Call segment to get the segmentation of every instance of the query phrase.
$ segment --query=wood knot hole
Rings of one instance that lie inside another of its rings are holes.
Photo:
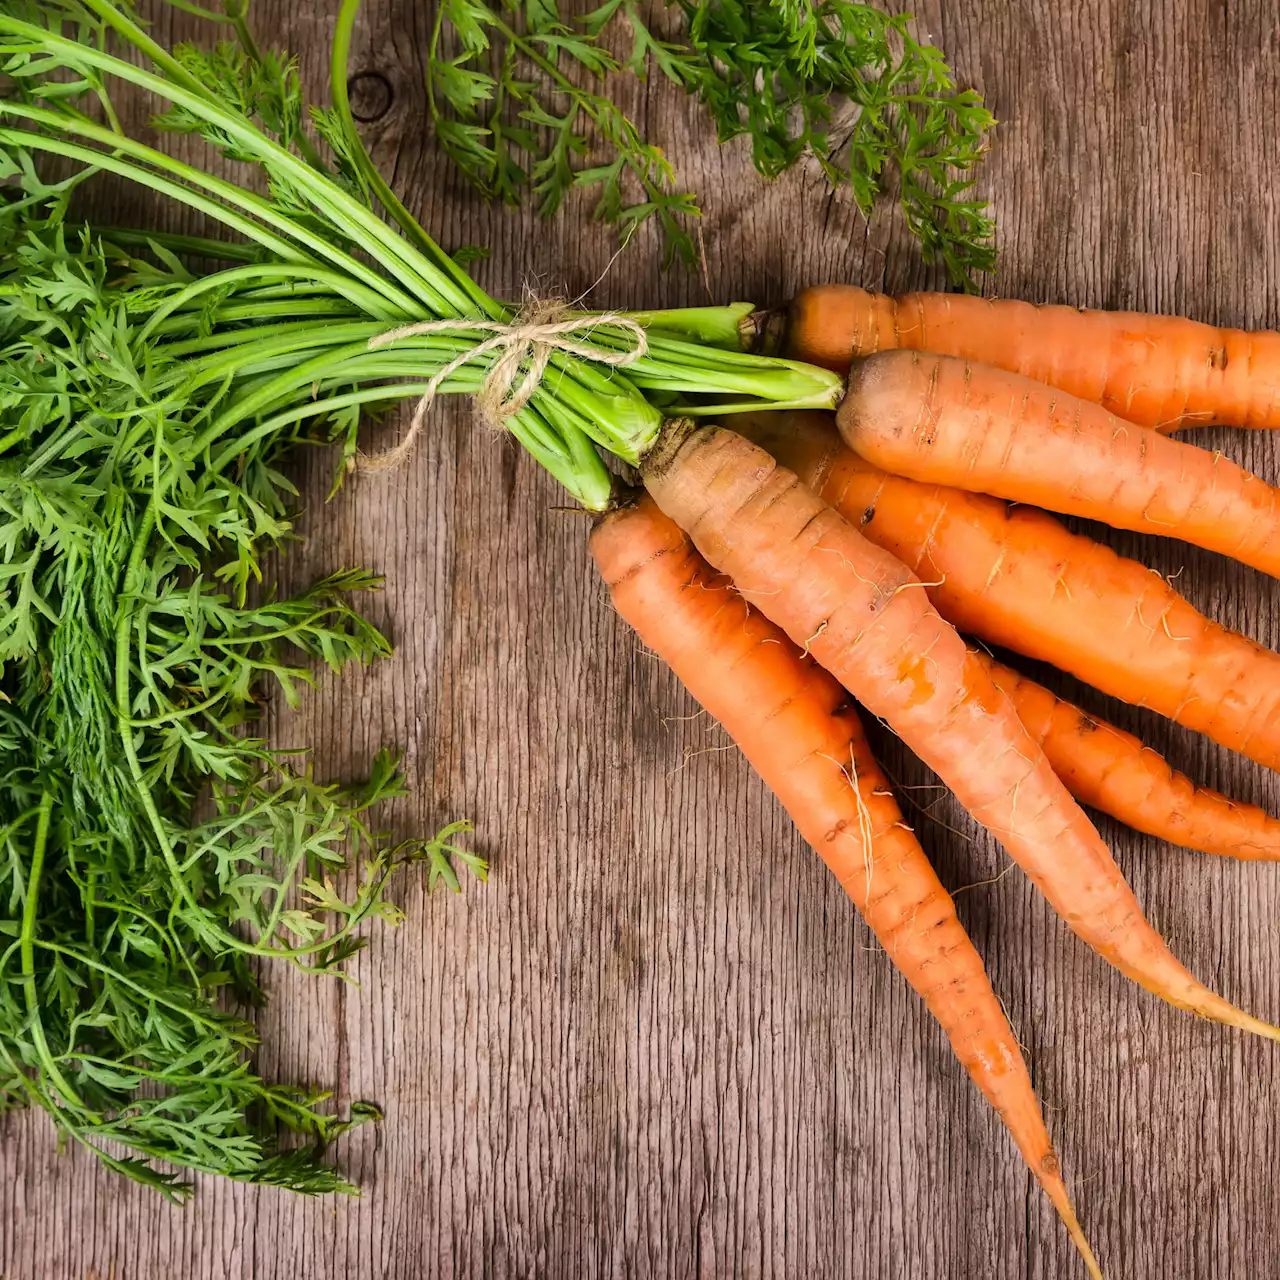
[[[379,71],[360,71],[348,78],[347,89],[353,118],[362,124],[375,122],[386,116],[394,102],[394,91],[388,78]]]

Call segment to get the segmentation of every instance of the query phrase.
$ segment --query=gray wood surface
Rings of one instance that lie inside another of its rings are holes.
[[[1068,1243],[998,1123],[951,1058],[943,1037],[743,760],[611,613],[584,548],[587,528],[534,466],[455,407],[435,413],[427,443],[401,473],[358,483],[325,507],[329,458],[301,462],[311,539],[286,561],[290,580],[358,562],[386,573],[389,589],[372,607],[397,641],[396,655],[369,672],[323,682],[300,716],[275,722],[279,740],[314,742],[323,775],[357,767],[381,742],[403,743],[416,796],[395,815],[407,829],[470,815],[494,867],[491,884],[429,899],[411,879],[398,890],[409,919],[358,961],[359,989],[273,971],[261,1062],[268,1076],[310,1079],[386,1106],[386,1123],[354,1134],[340,1153],[363,1198],[316,1202],[204,1180],[193,1205],[177,1211],[76,1153],[58,1155],[42,1118],[8,1118],[0,1131],[0,1273],[12,1280],[329,1277],[1044,1277],[1081,1275]],[[1280,81],[1280,14],[1269,0],[919,0],[920,20],[1002,119],[982,182],[1000,220],[999,292],[1032,299],[1152,309],[1253,326],[1280,324],[1275,122]],[[1129,985],[1075,941],[997,849],[944,796],[917,789],[919,832],[960,908],[1025,1046],[1083,1219],[1111,1276],[1140,1280],[1280,1277],[1277,1047],[1190,1020]],[[702,196],[709,288],[715,300],[783,301],[803,284],[838,279],[894,290],[933,283],[892,213],[869,226],[802,174],[765,186],[740,145],[717,149],[696,109],[664,86],[622,87],[627,102]],[[359,86],[378,161],[444,244],[488,243],[485,284],[510,296],[527,282],[577,293],[606,270],[614,244],[577,209],[551,225],[484,206],[437,157],[424,130],[421,67],[429,7],[414,0],[369,0],[354,67],[386,78]],[[1103,823],[1142,902],[1195,973],[1253,1012],[1280,1019],[1280,871],[1185,854]],[[1207,554],[1135,536],[1107,534],[1115,546],[1171,573],[1201,608],[1275,646],[1277,585]],[[1156,720],[1059,681],[1089,707],[1139,731],[1198,779],[1280,810],[1278,779]],[[706,300],[703,282],[679,271],[661,275],[648,240],[622,255],[594,295],[601,306],[675,305]],[[325,0],[260,0],[259,31],[300,52],[309,84],[322,85],[333,6]],[[1274,439],[1224,431],[1200,438],[1274,479],[1280,472]],[[883,732],[875,740],[892,775],[918,789],[932,780]],[[175,20],[146,3],[166,34]]]

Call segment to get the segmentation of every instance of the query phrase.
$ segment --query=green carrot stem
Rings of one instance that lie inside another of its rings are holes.
[[[336,20],[330,60],[330,92],[333,105],[344,123],[352,159],[382,206],[400,227],[409,240],[443,274],[468,295],[480,314],[496,319],[505,313],[504,309],[486,294],[456,262],[435,243],[404,205],[382,176],[365,146],[351,111],[347,85],[351,40],[361,0],[342,0]]]
[[[39,916],[38,905],[49,835],[54,793],[45,790],[39,803],[30,861],[26,877],[23,911],[20,928],[19,957],[22,975],[22,983],[32,1041],[41,1065],[64,1106],[85,1113],[89,1111],[75,1090],[67,1081],[53,1055],[46,1037],[41,1017],[41,1004],[35,969],[35,949]]]

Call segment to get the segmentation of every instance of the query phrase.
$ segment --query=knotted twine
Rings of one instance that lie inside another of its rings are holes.
[[[433,333],[489,332],[493,335],[461,353],[428,379],[404,438],[394,448],[370,457],[361,454],[358,465],[364,471],[382,471],[398,467],[413,450],[437,392],[446,380],[463,366],[496,351],[503,353],[493,364],[474,400],[480,417],[489,426],[497,430],[526,406],[544,379],[553,353],[558,351],[613,368],[625,367],[648,353],[646,330],[631,317],[610,313],[566,318],[566,304],[556,299],[534,300],[521,309],[512,323],[462,318],[411,323],[372,337],[367,346],[373,350],[402,339]],[[634,347],[618,352],[572,336],[591,332],[605,326],[633,337]]]

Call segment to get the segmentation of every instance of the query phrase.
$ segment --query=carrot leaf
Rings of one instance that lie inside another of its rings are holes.
[[[521,8],[507,0],[447,0],[437,11],[426,74],[433,122],[442,145],[482,193],[513,205],[530,195],[544,217],[558,213],[571,186],[588,187],[609,176],[594,216],[618,227],[624,242],[651,221],[658,226],[667,262],[697,258],[690,226],[700,213],[695,195],[682,190],[675,168],[604,91],[622,71],[647,80],[651,67],[703,103],[722,143],[745,135],[756,170],[771,180],[798,163],[811,165],[869,218],[881,197],[893,192],[927,262],[943,264],[954,283],[973,288],[976,274],[993,268],[993,225],[985,203],[971,196],[993,118],[973,89],[958,90],[942,53],[915,35],[909,15],[892,16],[857,0],[668,0],[659,35],[638,0],[609,0],[569,23],[550,0]],[[528,164],[509,159],[515,120],[534,125],[519,137]]]
[[[213,48],[165,48],[137,23],[126,0],[12,0],[0,19],[0,551],[0,1104],[41,1107],[61,1139],[81,1144],[115,1170],[177,1200],[190,1190],[168,1166],[313,1192],[352,1190],[323,1156],[328,1143],[375,1108],[336,1115],[323,1092],[268,1083],[253,1068],[254,1030],[241,1014],[261,1002],[268,960],[339,977],[374,921],[399,922],[386,888],[400,869],[420,864],[430,888],[486,876],[486,862],[464,846],[465,823],[407,840],[375,828],[372,815],[405,791],[397,757],[379,752],[363,784],[316,779],[304,751],[275,749],[252,731],[269,696],[296,706],[321,665],[345,673],[386,655],[390,644],[356,605],[380,580],[349,568],[292,595],[273,589],[269,568],[297,537],[285,455],[305,444],[333,444],[343,475],[356,466],[361,419],[424,394],[477,394],[499,361],[492,336],[516,346],[526,374],[538,364],[516,307],[490,296],[466,271],[478,251],[445,252],[400,201],[365,149],[347,99],[346,68],[357,0],[341,0],[331,53],[331,106],[310,110],[290,56],[260,47],[248,26],[245,0],[226,0]],[[664,155],[607,99],[570,80],[615,67],[611,52],[574,44],[552,0],[511,0],[495,11],[474,0],[445,0],[454,38],[431,83],[438,129],[458,161],[502,199],[532,196],[550,213],[575,185],[596,193],[598,216],[623,230],[659,225],[670,253],[691,257],[693,204]],[[601,453],[636,466],[662,433],[668,413],[713,415],[764,406],[830,408],[843,389],[835,373],[742,350],[742,307],[568,317],[575,340],[548,351],[549,375],[505,416],[504,427],[584,508],[607,510],[616,482]],[[88,225],[71,214],[70,196],[104,172],[160,208],[187,207],[224,238]],[[112,101],[120,90],[159,108],[160,142]],[[638,48],[667,74],[684,75],[684,54],[639,34]],[[560,87],[538,91],[524,62]],[[613,149],[602,162],[591,154],[600,137]],[[611,13],[638,22],[628,0]]]

